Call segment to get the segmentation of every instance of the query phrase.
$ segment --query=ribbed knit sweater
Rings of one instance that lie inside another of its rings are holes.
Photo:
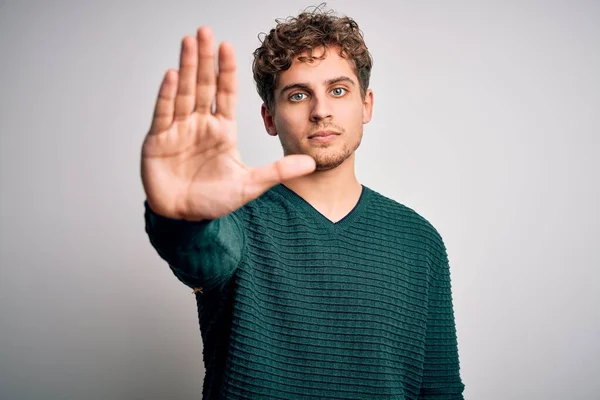
[[[444,243],[435,228],[415,211],[364,186],[359,201],[351,212],[338,222],[332,222],[286,186],[280,184],[227,216],[215,220],[194,222],[166,218],[155,214],[145,202],[146,230],[152,244],[180,281],[195,290],[205,367],[203,399],[463,399],[463,385],[460,374],[448,259]]]

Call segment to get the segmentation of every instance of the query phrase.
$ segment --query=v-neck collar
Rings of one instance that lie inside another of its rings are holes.
[[[344,229],[347,227],[362,214],[367,205],[371,192],[369,188],[361,184],[362,189],[361,194],[356,204],[349,213],[337,222],[333,222],[315,208],[303,198],[281,183],[273,187],[273,191],[286,199],[301,213],[309,217],[318,226],[336,232]]]

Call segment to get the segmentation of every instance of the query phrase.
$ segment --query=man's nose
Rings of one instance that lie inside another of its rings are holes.
[[[332,111],[328,99],[324,96],[318,95],[314,95],[311,101],[311,108],[310,121],[314,122],[322,120],[329,119],[332,117]]]

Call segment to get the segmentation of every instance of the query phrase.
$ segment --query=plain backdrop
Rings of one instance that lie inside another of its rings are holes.
[[[375,95],[374,115],[357,154],[357,172],[360,182],[416,210],[433,224],[444,237],[450,260],[461,364],[467,399],[499,400],[514,399],[597,399],[600,392],[600,219],[599,215],[600,85],[600,1],[344,1],[329,1],[328,7],[357,19],[374,60],[371,86]],[[268,0],[256,1],[189,1],[0,1],[0,399],[199,399],[203,379],[202,348],[194,298],[151,247],[144,231],[143,210],[144,193],[139,176],[140,146],[149,125],[159,84],[167,68],[177,68],[181,38],[205,24],[212,26],[217,39],[233,42],[239,67],[239,140],[243,161],[252,166],[264,165],[282,156],[279,141],[265,133],[251,73],[252,52],[259,44],[258,34],[273,28],[276,18],[294,15],[317,2]]]

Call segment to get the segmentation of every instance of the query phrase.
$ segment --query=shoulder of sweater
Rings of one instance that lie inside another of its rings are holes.
[[[421,214],[414,209],[408,206],[369,188],[372,192],[370,210],[373,213],[384,216],[388,220],[397,226],[404,224],[409,223],[423,235],[427,236],[434,242],[436,246],[440,246],[445,249],[444,243],[441,235],[432,223]]]
[[[427,249],[433,264],[447,269],[448,263],[448,259],[447,250],[442,236],[432,223],[421,214],[412,208],[371,189],[372,194],[370,205],[370,212],[375,213],[381,216],[382,220],[388,221],[387,226],[396,227],[402,227],[411,226],[411,230],[417,234]],[[405,228],[397,228],[400,230]]]

